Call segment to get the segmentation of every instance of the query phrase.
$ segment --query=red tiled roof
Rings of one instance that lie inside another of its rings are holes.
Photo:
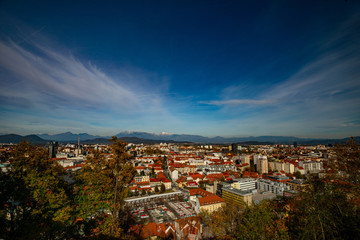
[[[199,195],[201,195],[203,197],[214,195],[216,194],[214,194],[209,192],[202,189],[191,189],[189,190],[190,192],[190,196]]]
[[[218,196],[216,195],[213,195],[204,197],[198,199],[199,201],[200,206],[215,204],[224,202],[224,200]]]

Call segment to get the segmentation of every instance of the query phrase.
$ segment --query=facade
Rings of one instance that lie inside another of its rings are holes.
[[[291,188],[282,182],[278,182],[272,181],[268,179],[258,179],[257,184],[257,189],[261,191],[274,193],[277,195],[283,195],[284,191],[288,190]]]
[[[144,176],[139,175],[135,176],[135,182],[149,182],[150,181],[150,177],[148,176]]]
[[[200,213],[202,211],[206,211],[210,213],[215,211],[222,207],[225,204],[223,199],[216,195],[213,195],[204,197],[200,198],[197,198],[196,201],[195,209],[197,213]]]
[[[179,172],[176,170],[175,170],[171,172],[171,177],[173,180],[174,181],[178,180],[179,176]]]
[[[304,183],[306,182],[302,179],[295,179],[293,180],[292,180],[287,183],[291,191],[292,190],[297,192],[305,190],[305,188],[309,185]]]
[[[214,194],[216,194],[217,187],[217,183],[219,182],[215,181],[214,182],[214,183],[207,184],[206,187],[206,191],[210,192]]]
[[[250,155],[244,155],[244,154],[240,156],[240,159],[242,164],[247,164],[245,163],[250,164]]]
[[[267,174],[268,172],[268,162],[267,158],[260,158],[258,161],[257,165],[257,169],[260,173],[261,174]]]
[[[202,171],[206,169],[211,170],[209,171],[221,172],[225,172],[230,170],[231,171],[236,171],[236,167],[235,164],[212,164],[210,165],[199,165],[198,164],[197,169]]]
[[[299,161],[299,166],[304,168],[305,173],[317,173],[323,170],[323,163],[319,161],[301,161],[300,163]]]
[[[232,188],[233,187],[223,187],[222,190],[222,196],[225,201],[239,206],[245,206],[245,204],[249,206],[252,205],[252,198],[253,192],[249,190],[248,191],[244,191]]]
[[[295,165],[291,163],[285,163],[284,169],[285,173],[288,173],[293,174],[295,171]]]
[[[236,189],[244,191],[251,190],[255,190],[256,188],[256,180],[251,178],[238,178],[240,179],[234,179],[232,184],[231,182],[231,186]]]

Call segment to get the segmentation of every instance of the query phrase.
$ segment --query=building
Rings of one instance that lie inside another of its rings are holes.
[[[49,142],[48,145],[49,157],[51,158],[55,158],[56,156],[56,155],[58,148],[58,142],[52,141],[54,142]]]
[[[257,169],[260,173],[261,174],[267,174],[268,172],[268,162],[267,158],[260,158],[258,161],[257,165]]]
[[[199,188],[197,189],[190,189],[189,191],[190,197],[190,201],[191,201],[196,204],[196,200],[197,198],[201,198],[209,196],[211,196],[216,195],[212,193]]]
[[[284,191],[289,190],[290,187],[285,184],[287,183],[273,181],[269,179],[258,179],[257,184],[257,188],[259,191],[275,193],[277,195],[283,196]]]
[[[134,179],[136,183],[139,182],[149,182],[150,181],[150,177],[148,176],[144,176],[138,175],[134,177]]]
[[[292,190],[297,192],[302,191],[309,185],[304,183],[306,182],[302,179],[295,179],[293,180],[292,180],[287,183],[291,191]]]
[[[295,165],[291,163],[285,163],[284,168],[285,173],[288,173],[293,174],[295,171]]]
[[[320,161],[300,161],[298,164],[299,166],[304,168],[305,173],[317,173],[323,170],[323,163]]]
[[[254,157],[254,165],[257,165],[260,159],[266,159],[267,161],[267,156],[261,155],[259,154],[255,154]]]
[[[217,183],[219,182],[215,181],[212,183],[210,183],[206,185],[206,191],[210,192],[214,194],[216,194],[217,187]]]
[[[179,176],[179,171],[175,169],[175,171],[174,169],[171,173],[171,177],[173,181],[174,181],[178,180]]]
[[[245,206],[245,204],[249,206],[252,204],[252,199],[253,191],[257,191],[255,190],[251,191],[251,190],[244,191],[240,190],[230,187],[223,187],[222,190],[222,196],[225,201],[225,202],[233,204],[240,206]]]
[[[232,184],[231,182],[231,187],[232,187],[239,190],[246,191],[251,190],[255,190],[256,188],[256,180],[251,178],[240,178],[238,179],[234,179]]]
[[[191,216],[193,217],[181,218],[183,219],[178,219],[175,221],[176,239],[185,239],[196,240],[201,239],[201,234],[202,230],[201,221],[199,216]]]
[[[240,156],[240,159],[242,164],[246,164],[246,163],[250,165],[250,155],[246,155],[244,154]]]
[[[225,204],[223,199],[216,195],[213,195],[204,197],[200,198],[197,198],[196,201],[195,209],[197,213],[200,213],[202,211],[206,211],[210,213],[217,210],[222,207],[225,205],[223,204]]]

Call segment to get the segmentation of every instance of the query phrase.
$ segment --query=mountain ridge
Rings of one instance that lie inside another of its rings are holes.
[[[160,133],[162,134],[143,132],[135,132],[124,131],[126,132],[121,132],[115,135],[119,138],[129,142],[140,143],[158,143],[162,142],[185,143],[218,144],[240,143],[255,143],[288,144],[292,144],[295,142],[306,145],[317,144],[327,144],[342,143],[346,142],[349,138],[334,139],[326,138],[302,138],[291,136],[265,136],[233,137],[223,137],[219,136],[213,137],[205,137],[200,135]],[[10,142],[17,143],[24,139],[31,142],[38,143],[45,143],[49,141],[68,142],[77,142],[80,136],[81,143],[107,143],[111,137],[105,136],[105,137],[87,134],[87,133],[74,134],[69,132],[59,134],[52,135],[46,134],[30,135],[24,136],[13,134],[0,135],[0,143],[8,143]],[[359,141],[360,137],[354,137]]]

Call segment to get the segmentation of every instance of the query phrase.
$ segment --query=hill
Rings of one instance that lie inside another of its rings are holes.
[[[20,142],[24,139],[26,141],[31,143],[32,144],[46,144],[48,141],[41,138],[36,135],[30,135],[24,136],[13,134],[8,134],[4,135],[1,135],[0,138],[0,143],[12,143],[16,144]]]

